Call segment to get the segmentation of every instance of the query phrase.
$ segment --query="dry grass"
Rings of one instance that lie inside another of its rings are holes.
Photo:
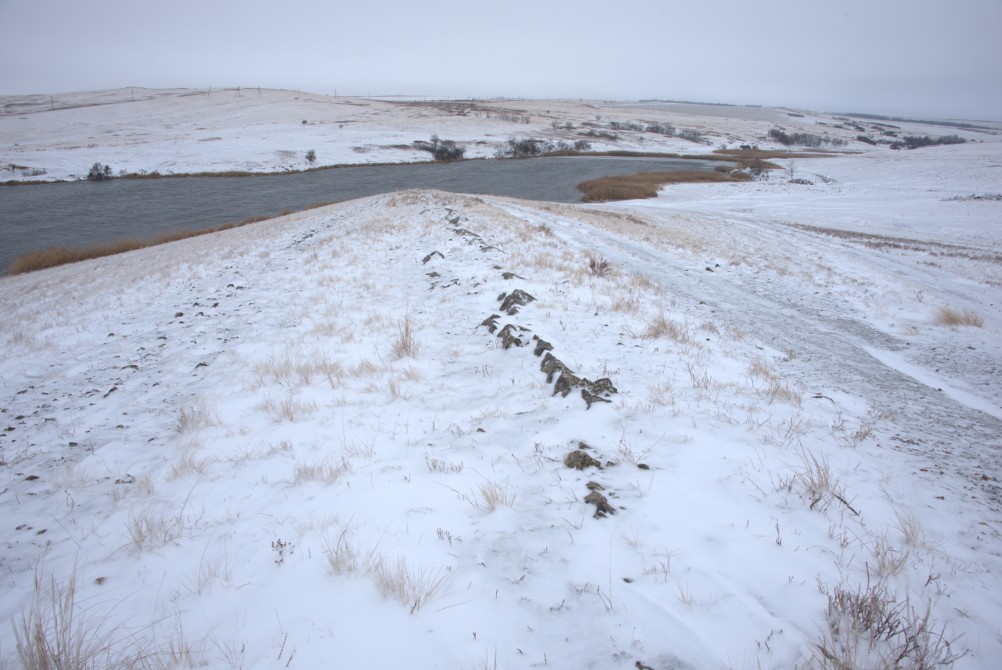
[[[347,474],[353,474],[353,469],[351,465],[345,458],[339,460],[329,459],[309,464],[300,464],[296,466],[294,474],[294,483],[298,484],[307,481],[321,482],[330,485],[335,484]]]
[[[858,514],[847,499],[844,486],[837,476],[832,473],[827,460],[823,455],[819,457],[805,449],[801,449],[801,467],[791,467],[792,473],[789,477],[781,477],[775,485],[776,489],[791,492],[796,491],[809,505],[810,509],[824,511],[834,502],[840,502],[848,511]]]
[[[418,610],[436,595],[446,585],[450,575],[439,570],[435,571],[426,570],[416,571],[409,568],[404,557],[399,557],[392,563],[382,558],[378,559],[369,571],[371,579],[383,595],[397,600],[403,604],[409,606],[412,613]]]
[[[179,617],[169,626],[162,620],[136,630],[127,630],[119,626],[109,626],[107,611],[95,617],[77,600],[76,576],[72,573],[64,584],[51,577],[48,583],[36,572],[32,601],[19,620],[12,620],[18,666],[26,670],[164,670],[184,667],[192,668],[204,665],[204,660],[189,643]],[[0,667],[7,668],[5,659],[0,662]]]
[[[622,200],[650,198],[656,197],[660,188],[666,184],[734,182],[748,181],[753,178],[744,172],[725,172],[692,170],[688,171],[645,173],[638,173],[631,175],[604,177],[583,182],[577,185],[577,189],[583,193],[583,201],[588,202],[600,202]]]
[[[910,552],[899,550],[892,545],[886,533],[875,538],[871,550],[873,561],[866,561],[868,570],[880,577],[885,578],[897,575],[904,569],[908,562]]]
[[[28,610],[14,626],[17,656],[22,668],[26,670],[82,670],[92,668],[133,668],[146,666],[142,663],[143,651],[136,649],[114,651],[117,636],[115,630],[105,630],[104,621],[84,618],[77,603],[75,578],[71,577],[65,585],[59,585],[53,577],[47,587],[40,575],[36,575],[33,598]]]
[[[184,433],[213,426],[218,425],[219,421],[213,409],[203,404],[198,405],[181,409],[175,427],[179,433]]]
[[[513,507],[516,495],[508,484],[502,485],[492,481],[488,481],[479,487],[479,494],[477,498],[480,504],[475,506],[482,506],[488,510],[492,511],[499,507]]]
[[[294,423],[299,420],[311,417],[319,409],[314,401],[306,401],[293,394],[279,401],[267,396],[257,407],[262,410],[273,420],[278,423],[285,421]]]
[[[940,307],[935,314],[935,322],[940,325],[982,327],[984,322],[982,317],[976,313],[970,310],[960,310],[948,307]]]
[[[204,474],[208,467],[214,463],[215,459],[200,456],[198,452],[201,446],[193,443],[186,446],[171,462],[168,478],[172,480],[183,476],[190,475]]]
[[[184,507],[180,512],[175,514],[164,513],[160,514],[147,510],[137,516],[130,515],[128,527],[130,538],[137,549],[141,550],[148,547],[159,548],[182,538],[185,530]]]
[[[788,382],[778,375],[763,361],[759,358],[755,358],[749,366],[748,373],[749,382],[753,390],[764,398],[770,405],[780,399],[798,407],[801,402],[800,394],[795,391]],[[764,386],[760,385],[759,380],[764,381]]]
[[[417,611],[438,594],[448,581],[450,576],[448,572],[424,570],[417,571],[409,568],[404,558],[399,556],[395,562],[378,555],[375,549],[362,553],[351,536],[350,528],[345,528],[339,535],[336,542],[325,541],[325,555],[332,573],[339,576],[353,576],[364,575],[370,578],[382,595],[397,600],[410,608],[411,613]]]
[[[679,344],[693,344],[693,340],[685,326],[669,318],[663,311],[648,324],[643,332],[643,338],[648,339],[653,339],[666,338]]]
[[[408,314],[398,325],[398,336],[392,346],[392,353],[394,358],[398,359],[406,357],[415,357],[418,353],[420,349],[420,344],[415,336],[412,321]]]

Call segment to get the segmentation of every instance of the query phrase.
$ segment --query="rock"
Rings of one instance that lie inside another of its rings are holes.
[[[533,296],[520,289],[516,289],[509,294],[502,293],[498,300],[502,303],[500,309],[510,315],[518,314],[519,307],[524,306],[536,300]]]
[[[591,405],[596,402],[600,402],[611,403],[611,400],[591,393],[586,389],[582,389],[581,393],[582,397],[586,403],[586,409],[590,409]]]
[[[583,470],[589,467],[595,467],[601,469],[602,467],[599,461],[598,461],[582,450],[576,450],[569,453],[565,456],[564,463],[566,467],[573,469]]]
[[[595,505],[596,511],[593,518],[603,518],[610,514],[616,514],[615,508],[610,504],[605,496],[597,491],[593,491],[583,498],[586,503]]]
[[[506,350],[513,346],[521,347],[525,344],[515,333],[518,331],[527,332],[527,329],[513,324],[506,324],[498,334],[498,338],[501,339],[503,347]]]
[[[552,351],[553,347],[550,343],[534,335],[533,338],[537,342],[534,351],[534,355],[538,357],[543,353],[547,351]]]
[[[493,314],[483,321],[480,325],[486,327],[490,333],[494,333],[498,327],[496,321],[501,316],[497,314]]]
[[[566,397],[574,387],[581,385],[581,379],[565,368],[564,368],[561,373],[554,386],[553,396],[560,392],[562,397]]]
[[[546,353],[541,364],[541,371],[547,374],[546,383],[552,383],[553,379],[556,374],[561,373],[565,370],[569,370],[562,362],[550,353]]]

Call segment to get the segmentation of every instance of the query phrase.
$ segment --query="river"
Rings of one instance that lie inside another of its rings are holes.
[[[720,162],[683,159],[596,157],[546,157],[516,160],[476,160],[448,163],[345,167],[303,173],[234,177],[181,177],[137,180],[119,179],[97,182],[85,181],[0,187],[0,273],[20,255],[48,247],[93,245],[129,238],[149,238],[177,230],[196,230],[240,221],[253,216],[274,216],[283,211],[301,209],[317,203],[339,201],[412,188],[431,188],[460,193],[509,196],[540,201],[579,202],[581,194],[575,188],[579,182],[599,177],[647,171],[711,169]]]

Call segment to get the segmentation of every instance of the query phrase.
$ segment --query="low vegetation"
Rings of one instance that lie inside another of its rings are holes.
[[[651,133],[671,137],[675,137],[699,144],[708,144],[707,139],[698,131],[691,129],[677,129],[671,124],[656,122],[643,123],[632,121],[618,122],[620,121],[611,121],[608,126],[615,130],[641,132]]]
[[[99,162],[95,162],[91,167],[87,175],[87,180],[96,181],[102,181],[112,178],[112,169],[110,165],[102,164]]]
[[[446,140],[440,139],[437,135],[433,135],[428,142],[419,141],[414,143],[415,148],[430,152],[436,161],[451,161],[464,159],[465,154],[465,148],[459,145],[454,140]]]
[[[970,310],[961,310],[949,307],[941,307],[936,311],[935,318],[935,322],[940,325],[982,327],[984,322],[982,317],[978,314]]]
[[[816,135],[808,133],[787,133],[780,129],[771,129],[768,134],[770,138],[786,146],[800,146],[812,148],[818,148],[825,146],[839,147],[845,145],[846,141],[842,139]]]
[[[900,140],[892,143],[890,149],[914,149],[923,147],[966,143],[965,139],[957,135],[933,137],[928,136],[906,136]]]
[[[540,155],[554,150],[556,147],[553,143],[545,140],[534,138],[510,138],[507,142],[498,148],[495,155],[498,158],[522,158]]]
[[[692,170],[688,171],[639,173],[629,175],[604,177],[583,182],[577,185],[577,189],[583,193],[583,201],[588,202],[598,202],[650,198],[656,197],[660,188],[666,184],[685,183],[706,183],[751,181],[752,177],[749,173],[740,171],[713,171]]]

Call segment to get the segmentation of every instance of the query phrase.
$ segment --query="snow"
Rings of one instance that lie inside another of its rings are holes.
[[[999,202],[951,198],[998,192],[999,139],[985,133],[981,142],[896,153],[886,149],[795,162],[795,174],[816,183],[793,185],[782,171],[746,184],[672,186],[657,199],[583,207],[415,190],[358,200],[118,256],[0,279],[0,491],[3,589],[0,596],[0,657],[18,666],[16,633],[33,606],[43,621],[53,620],[48,594],[75,584],[75,625],[114,656],[142,653],[154,667],[661,668],[824,667],[815,646],[830,634],[825,612],[835,591],[884,587],[897,605],[931,617],[926,642],[949,639],[957,668],[990,668],[1002,652],[999,536],[1002,415]],[[79,118],[81,135],[99,119],[124,137],[139,117],[108,117],[109,110],[140,108],[122,104],[32,114],[21,145],[78,167],[91,160],[41,128]],[[255,100],[247,90],[191,115],[209,134],[230,137],[234,153],[213,158],[234,168],[275,168],[248,137],[257,131],[233,109]],[[541,371],[534,334],[579,378],[609,378],[618,392],[587,408],[578,387],[562,397]],[[207,166],[192,129],[178,122],[177,139],[163,139],[163,168],[192,172]],[[788,116],[779,109],[688,117],[735,135]],[[370,131],[377,145],[437,132],[415,114]],[[519,100],[521,110],[604,117],[621,107]],[[939,325],[934,314],[943,305],[982,316],[982,327]],[[505,349],[483,322],[496,313],[526,344]],[[103,136],[94,158],[128,166],[124,145]],[[287,100],[269,108],[292,119],[278,134],[287,147],[303,101]],[[603,468],[569,469],[563,459],[583,443]],[[500,312],[501,297],[519,288],[536,298],[513,314]],[[861,631],[855,666],[876,667],[886,644],[868,649]],[[616,511],[602,518],[586,500],[593,481]],[[213,95],[156,98],[182,107]],[[357,101],[373,117],[391,103]],[[590,272],[591,259],[608,261],[610,273]]]

